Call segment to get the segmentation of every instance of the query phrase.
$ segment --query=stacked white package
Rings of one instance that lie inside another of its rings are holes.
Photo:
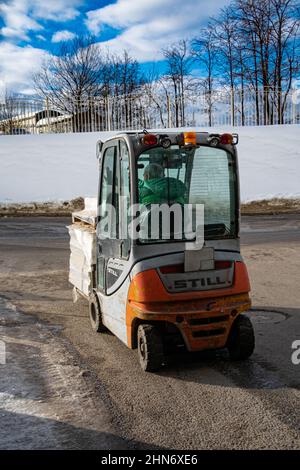
[[[69,281],[81,293],[88,296],[92,289],[94,267],[96,263],[96,235],[95,226],[96,214],[90,208],[86,210],[90,213],[88,218],[82,217],[72,217],[73,223],[68,228],[70,239],[70,258]],[[83,216],[84,214],[85,210],[81,211]]]

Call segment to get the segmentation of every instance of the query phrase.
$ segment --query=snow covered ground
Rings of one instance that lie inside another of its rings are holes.
[[[107,133],[100,133],[36,135],[12,136],[0,136],[0,174],[1,178],[0,193],[0,203],[27,202],[40,202],[62,200],[69,200],[79,196],[94,196],[97,191],[98,168],[95,153],[96,140],[100,139],[104,140],[115,132]],[[281,126],[246,127],[242,128],[196,129],[221,132],[228,131],[238,132],[240,136],[240,141],[238,146],[241,181],[241,197],[243,202],[266,199],[277,197],[284,198],[300,198],[300,125],[286,125]]]

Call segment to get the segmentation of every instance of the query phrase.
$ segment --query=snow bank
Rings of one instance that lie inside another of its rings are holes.
[[[242,202],[246,202],[256,200],[276,198],[300,198],[300,125],[285,125],[283,126],[253,127],[236,128],[240,138],[238,147],[239,153],[239,162],[241,182],[241,194]]]
[[[72,199],[78,195],[87,196],[93,196],[97,193],[98,175],[98,166],[96,156],[96,140],[108,138],[109,133],[78,133],[72,134],[27,135],[19,136],[0,136],[0,172],[1,176],[0,193],[0,202],[40,202]]]
[[[98,168],[95,153],[95,144],[98,139],[104,140],[115,133],[84,133],[82,134],[65,134],[10,136],[0,136],[0,173],[1,177],[0,194],[0,202],[40,202],[56,200],[67,200],[80,196],[94,196],[97,190],[98,178]],[[238,146],[241,181],[241,196],[243,202],[280,197],[285,198],[300,197],[300,125],[287,125],[283,126],[249,127],[232,129],[240,134],[240,141]],[[216,128],[210,131],[223,131],[233,130],[228,128]]]

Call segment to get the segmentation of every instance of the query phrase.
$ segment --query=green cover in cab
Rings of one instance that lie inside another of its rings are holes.
[[[145,181],[139,180],[139,202],[144,205],[155,204],[167,203],[169,204],[176,203],[185,204],[185,195],[186,189],[185,184],[181,181],[175,178],[167,177],[161,178],[156,178]]]

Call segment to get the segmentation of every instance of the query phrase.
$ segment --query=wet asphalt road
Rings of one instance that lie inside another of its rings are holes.
[[[300,214],[283,214],[274,216],[267,215],[242,217],[241,234],[241,241],[242,245],[247,245],[275,243],[291,243],[300,241]]]
[[[68,234],[66,226],[71,223],[71,219],[66,217],[7,217],[5,218],[0,218],[0,238],[7,243],[11,237],[10,244],[17,240],[19,244],[24,244],[29,245],[32,243],[36,244],[47,239],[51,239],[50,247],[54,246],[61,247],[68,250],[65,242],[68,242]],[[247,245],[265,243],[285,242],[290,243],[300,241],[300,213],[298,214],[284,214],[272,216],[268,215],[252,216],[246,216],[242,217],[241,232],[241,241],[242,245]]]
[[[269,448],[300,449],[300,401],[300,365],[294,365],[291,360],[291,343],[300,337],[300,294],[299,289],[300,273],[300,215],[291,215],[244,217],[242,225],[242,251],[248,266],[252,287],[253,310],[251,315],[256,335],[256,349],[252,358],[243,363],[230,363],[224,355],[212,353],[182,354],[170,357],[167,365],[159,374],[145,374],[140,370],[135,351],[128,350],[119,340],[109,333],[98,335],[92,332],[89,325],[86,302],[82,300],[73,305],[70,286],[67,281],[69,252],[66,226],[71,220],[63,218],[0,218],[0,294],[10,300],[20,311],[34,315],[37,320],[61,327],[56,332],[67,338],[71,354],[78,363],[78,356],[89,386],[93,388],[96,400],[101,400],[109,414],[115,435],[125,439],[129,446],[141,448],[188,448],[192,449],[233,448]],[[73,412],[78,414],[86,412],[77,407]]]

